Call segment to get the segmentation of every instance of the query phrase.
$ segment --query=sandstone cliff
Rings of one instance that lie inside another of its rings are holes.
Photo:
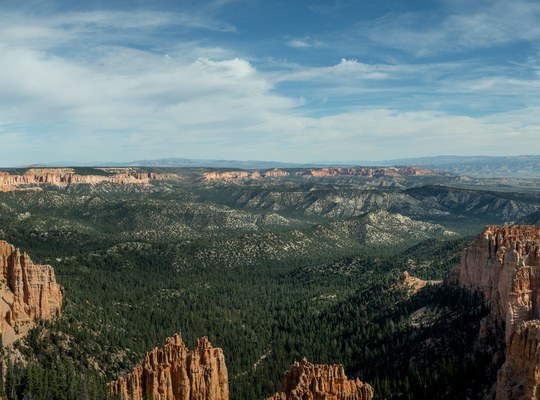
[[[504,324],[506,350],[504,363],[498,374],[496,394],[496,399],[540,399],[537,387],[540,382],[539,343],[540,335],[540,292],[540,227],[515,225],[502,227],[488,226],[463,254],[458,278],[459,284],[469,289],[481,291],[491,306],[491,321],[482,325]],[[486,332],[481,332],[479,336],[485,336]]]
[[[250,171],[252,172],[244,171],[222,171],[210,172],[203,174],[203,180],[208,181],[220,181],[227,182],[240,181],[248,179],[256,180],[266,178],[280,178],[284,177],[289,176],[289,172],[283,170],[277,169],[273,169],[266,171]]]
[[[300,174],[307,176],[321,177],[332,176],[357,176],[373,178],[378,178],[388,176],[419,176],[436,175],[435,171],[415,168],[417,167],[403,167],[399,168],[389,167],[379,168],[331,168],[309,169]]]
[[[507,342],[519,323],[540,317],[540,257],[540,227],[515,225],[502,227],[494,226],[487,226],[482,233],[463,254],[459,275],[459,284],[465,287],[480,290],[491,305],[494,316],[497,320],[505,323],[505,338]]]
[[[374,395],[373,389],[370,385],[363,383],[358,379],[354,380],[348,380],[342,365],[321,365],[311,364],[304,358],[301,362],[297,362],[292,365],[290,370],[286,372],[283,379],[281,392],[275,394],[266,400],[371,400]]]
[[[129,168],[102,169],[110,174],[108,175],[82,175],[76,174],[72,168],[41,168],[37,169],[30,169],[21,175],[12,174],[5,172],[0,172],[0,191],[7,191],[27,189],[29,187],[48,184],[58,186],[64,186],[76,184],[88,184],[109,183],[125,185],[128,184],[147,184],[154,180],[169,179],[174,176],[170,174],[158,174],[147,172],[142,172]]]
[[[146,354],[143,365],[137,367],[128,375],[108,384],[107,390],[110,395],[116,395],[125,400],[142,400],[145,395],[154,400],[228,400],[228,377],[223,352],[218,348],[213,348],[206,337],[197,340],[193,350],[189,351],[182,340],[178,334],[168,339],[165,345]]]
[[[505,362],[498,373],[496,399],[500,400],[523,399],[540,399],[540,320],[531,320],[520,324],[512,335],[510,341],[507,345]]]
[[[27,332],[37,319],[49,319],[59,314],[62,303],[62,288],[56,282],[54,271],[51,266],[34,264],[26,253],[21,253],[20,250],[5,241],[0,241],[0,268],[2,272],[0,279],[0,293],[2,297],[0,305],[2,316],[0,320],[0,327],[4,344],[9,344]]]
[[[322,168],[318,169],[312,168],[293,173],[303,178],[316,177],[348,176],[374,178],[408,176],[420,176],[437,175],[434,171],[412,167],[403,167],[399,168],[389,167],[379,168]],[[222,171],[210,172],[203,174],[203,180],[208,182],[211,181],[217,181],[230,182],[246,180],[250,179],[255,180],[267,178],[283,178],[292,174],[288,171],[277,169],[263,171]]]

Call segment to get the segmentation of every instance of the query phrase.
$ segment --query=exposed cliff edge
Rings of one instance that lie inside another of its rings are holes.
[[[0,191],[26,190],[30,187],[34,187],[47,184],[58,186],[65,186],[75,184],[87,184],[110,183],[122,185],[133,184],[147,184],[154,180],[168,179],[176,176],[169,174],[157,174],[149,172],[144,172],[129,168],[100,169],[106,174],[102,175],[81,175],[76,173],[74,169],[70,168],[40,168],[38,169],[30,169],[21,175],[4,172],[0,172]]]
[[[505,322],[505,339],[507,343],[519,323],[540,317],[540,245],[540,227],[515,225],[502,227],[494,226],[487,226],[481,235],[463,252],[459,276],[459,284],[467,288],[480,290],[491,305],[492,313],[498,322]]]
[[[498,374],[496,395],[496,399],[535,399],[540,398],[537,387],[540,383],[539,341],[540,337],[540,255],[540,226],[531,226],[516,225],[503,227],[488,226],[463,254],[458,279],[460,285],[469,289],[481,291],[491,306],[491,320],[496,324],[504,324],[504,339],[506,346],[505,361]],[[481,331],[481,336],[487,334]]]
[[[507,345],[505,362],[498,373],[496,396],[497,400],[526,399],[540,399],[540,320],[531,320],[520,324],[511,337],[510,341]]]
[[[117,396],[125,400],[141,400],[147,396],[153,400],[187,400],[191,399],[204,400],[228,400],[228,376],[223,351],[218,348],[213,348],[206,337],[198,339],[193,350],[189,351],[183,342],[180,335],[176,334],[173,338],[168,338],[165,345],[146,353],[143,365],[137,367],[128,375],[108,384],[107,391],[111,396]]]
[[[4,344],[9,344],[23,335],[33,326],[35,321],[39,319],[49,319],[59,314],[62,304],[62,288],[56,282],[54,271],[51,266],[34,264],[26,253],[21,253],[19,249],[0,239],[0,266],[2,274],[0,278],[0,291],[1,297],[0,308],[2,312],[2,318],[0,318],[0,327]]]
[[[220,181],[227,182],[240,181],[250,179],[279,178],[286,177],[291,175],[305,178],[316,177],[333,177],[338,176],[359,177],[374,178],[408,176],[425,176],[438,175],[434,171],[412,167],[403,167],[399,168],[391,167],[383,167],[379,168],[321,168],[317,169],[313,168],[309,169],[291,172],[285,170],[277,169],[262,171],[257,170],[251,171],[235,170],[237,171],[226,171],[208,172],[203,175],[203,181]]]
[[[290,370],[286,372],[283,379],[281,392],[275,394],[266,400],[371,400],[374,395],[373,389],[370,385],[363,383],[358,379],[354,380],[348,380],[342,365],[319,365],[310,363],[304,358],[301,362],[297,362],[292,365]]]

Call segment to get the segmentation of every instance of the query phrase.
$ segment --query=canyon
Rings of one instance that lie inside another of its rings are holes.
[[[5,241],[0,240],[0,266],[2,273],[0,280],[1,307],[2,315],[0,319],[0,328],[4,345],[8,345],[25,334],[39,319],[47,320],[59,315],[62,305],[62,287],[56,283],[55,273],[51,266],[34,264],[27,254]]]

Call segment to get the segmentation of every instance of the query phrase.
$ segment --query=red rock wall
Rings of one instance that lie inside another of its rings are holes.
[[[5,241],[0,241],[0,268],[2,272],[0,283],[2,298],[2,317],[0,321],[3,336],[19,325],[41,319],[49,319],[59,314],[62,304],[62,287],[56,283],[54,271],[51,266],[34,264],[26,253],[21,253],[20,250]],[[6,342],[11,342],[12,337]]]
[[[491,320],[497,323],[504,323],[506,348],[505,361],[498,374],[496,393],[496,400],[523,399],[540,399],[540,345],[540,226],[514,226],[488,226],[463,254],[459,274],[459,284],[472,290],[480,290],[491,305]]]

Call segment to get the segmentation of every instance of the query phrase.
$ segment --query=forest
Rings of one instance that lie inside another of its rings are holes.
[[[356,215],[329,216],[292,208],[275,211],[240,202],[231,192],[246,187],[229,187],[218,197],[219,187],[169,182],[138,189],[107,186],[54,188],[37,193],[0,193],[0,235],[6,240],[28,252],[34,261],[52,265],[65,292],[62,316],[52,321],[41,321],[24,339],[3,350],[6,360],[3,395],[8,399],[105,399],[105,384],[139,364],[144,354],[178,331],[190,348],[197,337],[208,336],[212,344],[225,350],[232,399],[265,399],[279,388],[282,374],[292,362],[305,357],[315,363],[343,363],[349,377],[357,377],[373,386],[378,399],[481,398],[498,371],[491,363],[491,356],[472,347],[481,319],[489,312],[481,296],[441,282],[459,264],[460,254],[485,223],[501,223],[505,217],[461,210],[452,216],[418,219],[411,211],[408,217],[393,211],[358,211]],[[403,272],[431,282],[419,292],[404,284]],[[279,182],[264,191],[297,192],[303,189]],[[327,189],[321,183],[320,198],[327,196]],[[351,196],[350,181],[344,191]]]

